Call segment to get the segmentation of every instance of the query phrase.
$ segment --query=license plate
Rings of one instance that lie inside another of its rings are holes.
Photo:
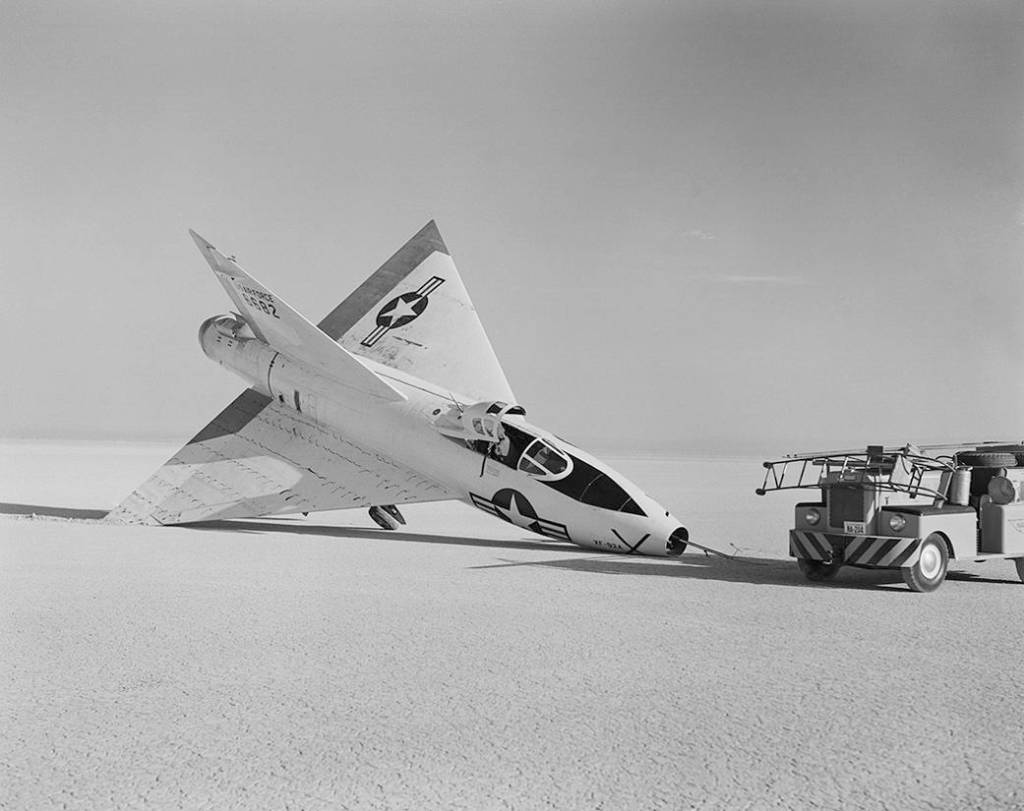
[[[867,535],[866,523],[864,522],[844,521],[844,533],[854,535]]]

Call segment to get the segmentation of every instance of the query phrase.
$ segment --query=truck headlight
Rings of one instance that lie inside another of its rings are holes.
[[[906,526],[907,522],[905,517],[899,514],[894,514],[889,517],[889,528],[895,532],[899,532]]]
[[[804,519],[807,524],[814,526],[818,524],[820,520],[820,512],[816,509],[808,509],[804,514]]]

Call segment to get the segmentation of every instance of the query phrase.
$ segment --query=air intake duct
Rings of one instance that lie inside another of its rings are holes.
[[[684,527],[680,526],[670,535],[667,546],[667,552],[668,556],[680,556],[685,552],[689,538],[688,530]]]

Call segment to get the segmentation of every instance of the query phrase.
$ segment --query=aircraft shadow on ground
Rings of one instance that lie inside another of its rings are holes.
[[[0,503],[0,514],[13,515],[38,516],[52,518],[83,520],[98,520],[104,518],[109,511],[105,509],[72,508],[46,505],[25,504],[17,503]]]
[[[565,569],[593,574],[647,576],[771,585],[864,590],[893,590],[893,586],[903,586],[902,576],[895,570],[866,570],[846,567],[832,580],[821,584],[807,581],[792,560],[742,557],[738,556],[725,558],[691,552],[672,559],[644,558],[598,553],[569,544],[529,538],[514,540],[423,534],[367,528],[313,524],[294,517],[279,517],[271,521],[237,520],[219,520],[180,525],[184,529],[260,534],[274,533],[415,543],[571,553],[572,557],[557,560],[511,561],[472,567],[479,570],[525,567]],[[107,515],[108,510],[0,502],[0,515],[15,515],[77,520],[98,521]],[[950,570],[946,578],[951,581],[998,584],[1017,583],[1016,577],[991,578],[964,571]]]
[[[295,519],[275,519],[272,521],[234,520],[222,520],[192,523],[180,526],[189,529],[251,533],[278,533],[325,537],[368,539],[383,541],[513,549],[536,550],[555,548],[561,552],[592,554],[592,551],[559,542],[546,542],[540,539],[509,540],[412,533],[394,530],[310,524],[300,522]]]
[[[809,586],[792,563],[765,559],[719,558],[691,553],[677,559],[642,558],[598,552],[562,542],[528,538],[520,540],[496,539],[424,534],[368,528],[311,524],[299,520],[275,518],[271,521],[247,520],[219,520],[186,524],[183,528],[208,531],[252,533],[280,533],[322,537],[370,539],[377,541],[451,545],[498,549],[570,553],[571,557],[553,560],[519,561],[504,560],[500,563],[470,567],[479,570],[531,566],[587,572],[592,574],[652,576]]]
[[[571,557],[553,560],[511,561],[472,567],[481,570],[528,566],[564,569],[594,574],[666,577],[809,588],[829,588],[889,591],[906,589],[900,574],[897,570],[866,570],[847,567],[833,580],[823,583],[808,582],[791,559],[752,558],[739,556],[726,558],[691,551],[679,558],[644,558],[601,553],[560,542],[546,542],[539,539],[508,540],[424,534],[367,528],[309,524],[298,519],[276,518],[272,521],[224,520],[195,523],[183,526],[200,530],[258,533],[276,532],[300,535],[463,546],[531,551],[555,551],[571,553]],[[972,582],[1006,583],[1006,580],[987,579],[965,572],[951,571],[948,579]]]

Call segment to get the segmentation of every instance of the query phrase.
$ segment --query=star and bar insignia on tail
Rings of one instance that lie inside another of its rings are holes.
[[[474,506],[499,518],[542,535],[561,540],[571,541],[566,525],[561,523],[541,518],[537,514],[536,510],[523,494],[510,488],[504,488],[497,491],[491,500],[470,492],[470,496]]]
[[[429,303],[428,296],[444,283],[445,279],[434,275],[415,291],[404,293],[389,300],[376,314],[376,326],[361,342],[362,346],[371,347],[391,330],[407,325],[425,311]]]

